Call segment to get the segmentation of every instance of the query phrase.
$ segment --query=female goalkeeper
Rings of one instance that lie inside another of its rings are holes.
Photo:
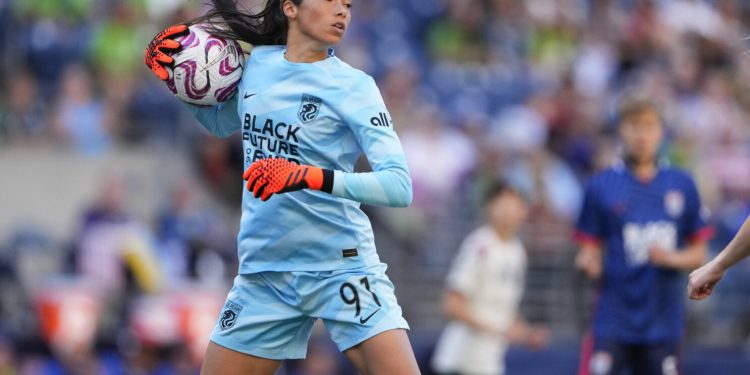
[[[201,124],[213,134],[224,137],[241,130],[247,183],[242,202],[242,217],[238,236],[239,270],[211,338],[202,369],[203,374],[273,374],[283,360],[303,358],[314,321],[321,318],[338,347],[363,374],[414,374],[419,372],[406,332],[408,325],[395,298],[394,290],[377,255],[370,222],[359,207],[360,203],[398,207],[409,206],[412,197],[411,182],[402,147],[373,78],[337,59],[330,47],[339,43],[350,25],[352,0],[269,0],[261,12],[249,15],[238,10],[236,0],[212,0],[213,10],[195,22],[221,21],[229,27],[212,32],[253,44],[237,94],[228,103],[210,108],[190,107]],[[146,64],[163,80],[169,75],[163,67],[173,62],[164,52],[179,48],[179,44],[170,38],[186,31],[186,26],[178,24],[159,34],[146,51]],[[353,173],[354,163],[364,151],[373,173]]]

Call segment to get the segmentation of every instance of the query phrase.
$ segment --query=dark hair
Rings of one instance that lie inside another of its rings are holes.
[[[237,0],[210,0],[211,9],[204,15],[193,20],[189,24],[207,24],[209,32],[218,36],[243,41],[253,45],[283,45],[287,43],[288,27],[288,20],[283,11],[283,0],[267,0],[263,9],[254,14],[250,9],[239,9]],[[290,0],[296,5],[300,5],[303,0]]]
[[[526,198],[518,189],[502,180],[499,179],[492,182],[487,188],[484,193],[483,198],[483,204],[486,205],[488,204],[498,197],[504,194],[508,193],[516,196],[525,202]]]

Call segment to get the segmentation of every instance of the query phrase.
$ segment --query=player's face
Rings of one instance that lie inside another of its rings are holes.
[[[650,162],[656,159],[663,136],[663,129],[659,115],[655,110],[647,110],[633,114],[626,118],[620,126],[620,133],[626,148],[626,153],[640,163]]]
[[[351,20],[351,12],[352,0],[303,0],[296,9],[290,21],[297,23],[299,32],[308,37],[327,46],[335,45],[340,43],[348,28]]]
[[[491,225],[496,228],[500,228],[515,233],[527,218],[528,212],[527,204],[521,197],[514,193],[510,192],[504,192],[497,196],[489,202],[488,211],[488,219]]]

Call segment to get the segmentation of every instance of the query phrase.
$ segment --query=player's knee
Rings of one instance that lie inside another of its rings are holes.
[[[602,351],[598,351],[593,354],[590,360],[589,365],[589,371],[591,375],[609,375],[612,373],[613,363],[613,359],[612,355],[608,352]]]

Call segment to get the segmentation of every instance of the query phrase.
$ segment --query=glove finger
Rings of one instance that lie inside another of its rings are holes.
[[[263,201],[267,201],[272,195],[273,197],[273,193],[272,193],[270,188],[265,188],[261,196],[261,200]]]
[[[259,168],[263,161],[259,161],[255,162],[244,172],[243,177],[244,180],[248,180],[253,173],[253,172]]]
[[[174,25],[169,27],[161,32],[157,37],[157,39],[164,39],[181,34],[188,30],[188,26],[183,24],[178,24],[180,25]]]
[[[153,72],[157,75],[157,77],[163,81],[166,81],[169,77],[169,73],[163,66],[158,63],[154,63],[151,68]]]
[[[170,64],[174,63],[174,59],[170,56],[160,51],[156,51],[154,55],[154,59],[158,62],[164,64]]]
[[[258,185],[257,183],[253,192],[254,193],[254,197],[257,198],[261,197],[261,195],[265,195],[267,189],[268,183],[264,178]]]
[[[254,173],[254,174],[248,177],[246,187],[247,185],[247,190],[252,192],[255,188],[255,185],[259,182],[261,177],[262,177],[262,174],[258,173]]]
[[[156,47],[161,50],[164,49],[170,49],[172,50],[179,49],[182,47],[180,43],[174,40],[170,39],[165,39]]]

